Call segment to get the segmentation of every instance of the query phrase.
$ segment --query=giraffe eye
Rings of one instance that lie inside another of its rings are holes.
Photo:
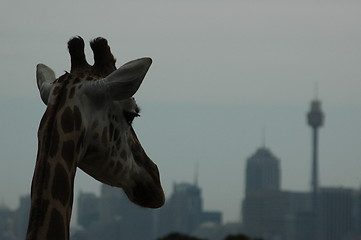
[[[124,110],[123,114],[125,118],[125,119],[129,125],[131,125],[135,117],[139,117],[140,116],[137,112],[125,111]]]

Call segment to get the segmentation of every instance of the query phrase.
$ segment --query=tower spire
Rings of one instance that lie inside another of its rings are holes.
[[[263,127],[261,133],[262,148],[266,148],[266,129],[267,128]]]
[[[319,94],[318,81],[315,81],[314,86],[314,91],[315,97],[314,95],[316,101],[317,100],[319,99]]]
[[[197,159],[195,167],[194,183],[195,186],[198,187],[199,169],[199,162]]]

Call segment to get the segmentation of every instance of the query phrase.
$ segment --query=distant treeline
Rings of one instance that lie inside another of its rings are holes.
[[[208,240],[194,237],[179,233],[171,233],[163,237],[156,239],[159,240]],[[260,238],[253,239],[243,234],[238,234],[236,235],[230,235],[224,238],[226,239],[223,240],[263,240]]]

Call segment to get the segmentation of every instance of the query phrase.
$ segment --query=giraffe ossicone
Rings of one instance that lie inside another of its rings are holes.
[[[83,85],[83,90],[78,94],[86,94],[89,98],[97,101],[120,100],[128,99],[133,96],[140,86],[152,62],[151,58],[139,58],[141,59],[134,60],[127,63],[122,66],[103,79],[95,81],[86,81]],[[49,99],[48,99],[51,91],[54,86],[54,81],[56,80],[54,70],[43,64],[37,64],[37,82],[41,97],[44,103],[47,104]]]
[[[131,61],[116,69],[115,60],[105,39],[97,38],[90,43],[94,56],[94,66],[89,65],[85,59],[84,48],[85,44],[82,38],[78,37],[72,39],[67,43],[71,59],[71,70],[56,79],[54,71],[45,65],[38,63],[36,72],[37,82],[41,97],[47,108],[40,123],[38,133],[38,151],[32,184],[31,207],[27,239],[68,239],[73,196],[74,180],[77,167],[102,183],[122,188],[131,201],[143,207],[157,208],[163,205],[165,200],[158,169],[151,159],[147,156],[138,139],[132,126],[133,119],[139,115],[139,109],[133,97],[141,84],[152,62],[151,58],[142,58]]]

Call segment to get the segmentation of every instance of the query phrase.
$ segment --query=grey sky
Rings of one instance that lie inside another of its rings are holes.
[[[2,134],[0,138],[0,198],[13,208],[17,206],[18,195],[28,193],[36,155],[36,133],[38,124],[45,107],[40,100],[35,81],[35,65],[41,62],[53,68],[58,76],[69,69],[70,61],[65,44],[71,36],[80,35],[87,41],[99,36],[107,38],[119,65],[138,57],[151,56],[154,62],[136,97],[143,109],[141,118],[136,120],[135,127],[145,149],[160,168],[163,183],[167,196],[171,193],[173,181],[193,181],[196,162],[200,165],[199,185],[203,188],[206,209],[223,210],[226,221],[238,220],[240,202],[243,197],[245,160],[261,145],[261,129],[265,126],[267,134],[266,144],[281,160],[283,189],[309,190],[310,144],[310,130],[306,125],[305,115],[309,108],[309,102],[315,97],[314,86],[316,81],[319,86],[319,94],[326,117],[326,124],[321,130],[320,158],[321,184],[358,188],[361,182],[360,170],[361,166],[361,93],[361,1],[355,1],[217,1],[103,1],[99,2],[79,1],[33,1],[21,2],[4,0],[0,12],[0,71],[2,75],[0,94],[0,127]],[[76,190],[98,191],[99,184],[78,171]],[[87,46],[88,60],[92,63],[92,56]]]

